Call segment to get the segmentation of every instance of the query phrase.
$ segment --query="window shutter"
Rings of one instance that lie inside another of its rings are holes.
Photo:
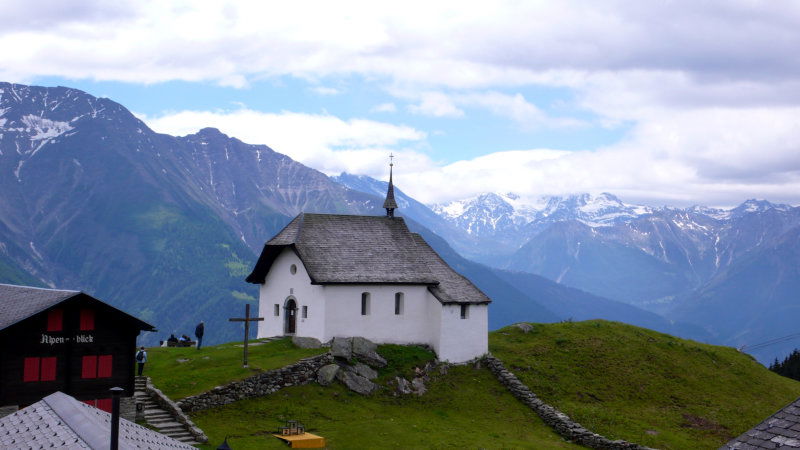
[[[105,398],[101,399],[97,399],[96,402],[97,408],[110,413],[112,408],[112,399],[110,398]]]
[[[56,379],[57,357],[42,357],[41,360],[41,381],[53,381]]]
[[[81,377],[85,379],[92,379],[97,377],[97,357],[93,355],[83,356],[82,361],[82,373]]]
[[[24,362],[23,381],[28,382],[39,381],[39,376],[40,358],[36,357],[25,357]]]
[[[95,326],[95,315],[93,309],[82,309],[80,312],[80,331],[89,331],[94,330]]]
[[[113,364],[112,363],[113,359],[113,355],[102,355],[97,359],[99,360],[98,365],[97,377],[102,378],[111,377]]]
[[[50,332],[63,331],[63,309],[54,309],[49,311],[48,318],[47,331]]]

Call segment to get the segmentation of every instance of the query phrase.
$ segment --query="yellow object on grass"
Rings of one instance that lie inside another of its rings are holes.
[[[276,437],[287,442],[291,448],[324,448],[326,444],[325,442],[325,438],[309,433],[302,433],[304,434],[292,435],[288,435],[272,434]]]

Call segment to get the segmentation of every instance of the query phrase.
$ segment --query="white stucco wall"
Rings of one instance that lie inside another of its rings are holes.
[[[461,310],[458,304],[442,305],[441,316],[440,335],[435,349],[440,360],[456,363],[464,362],[475,358],[488,352],[488,305],[469,305],[467,319],[461,319]]]
[[[432,338],[431,330],[433,323],[430,317],[426,286],[392,285],[328,285],[323,288],[327,304],[326,312],[327,326],[325,332],[326,340],[338,336],[362,336],[375,342],[404,344],[413,343],[430,343]],[[402,315],[394,315],[395,295],[398,291],[404,293],[404,306]],[[363,292],[370,292],[370,310],[367,316],[361,316],[361,296]]]
[[[300,259],[291,249],[287,248],[277,257],[268,273],[264,284],[260,286],[259,311],[259,317],[264,317],[265,321],[259,322],[258,331],[258,338],[284,335],[285,303],[288,298],[293,297],[297,304],[296,335],[313,337],[325,342],[325,303],[323,293],[323,286],[313,285]],[[308,318],[302,319],[302,306],[308,306]],[[279,304],[279,316],[274,315],[274,304]],[[294,264],[297,269],[296,274],[291,274],[290,267]]]

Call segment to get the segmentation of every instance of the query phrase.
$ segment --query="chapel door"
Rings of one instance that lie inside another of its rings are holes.
[[[286,301],[285,310],[285,315],[284,313],[285,321],[285,334],[294,334],[296,331],[296,316],[297,308],[296,303],[294,299],[290,299]]]

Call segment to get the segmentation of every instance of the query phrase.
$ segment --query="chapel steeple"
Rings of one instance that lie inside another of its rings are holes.
[[[383,206],[386,210],[387,217],[394,218],[394,210],[398,207],[394,197],[394,190],[392,176],[393,160],[394,156],[390,152],[390,178],[386,198]]]

